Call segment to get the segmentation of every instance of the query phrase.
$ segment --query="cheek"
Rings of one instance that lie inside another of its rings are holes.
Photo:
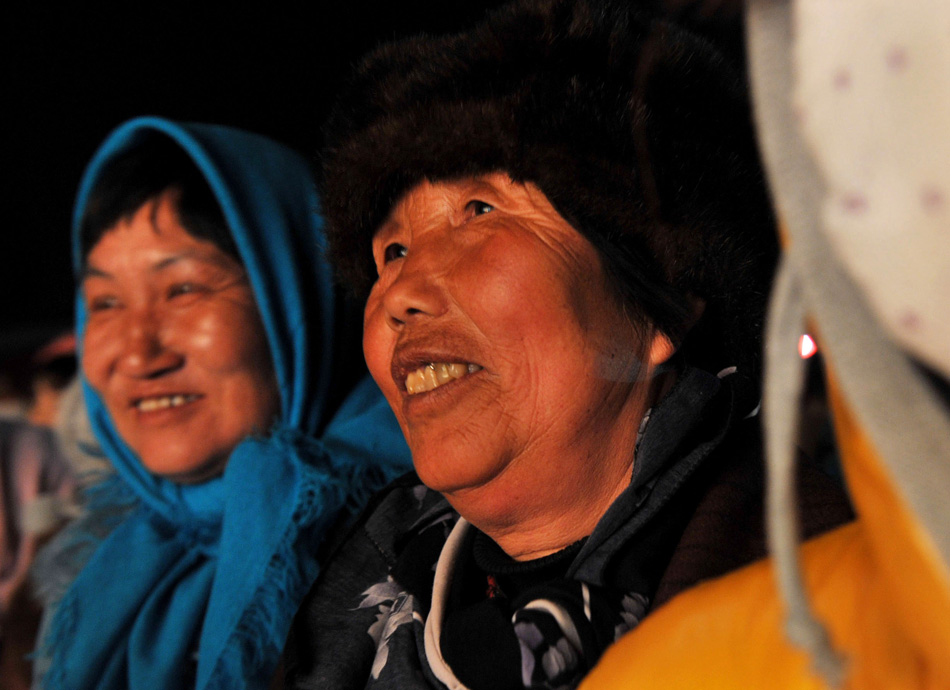
[[[564,259],[532,244],[524,247],[498,247],[481,254],[478,271],[473,268],[466,280],[477,291],[468,302],[471,316],[487,336],[493,349],[493,361],[503,369],[502,384],[508,391],[519,391],[505,411],[518,429],[533,429],[537,426],[545,427],[564,410],[577,405],[588,405],[598,392],[596,367],[605,354],[601,336],[600,314],[606,297],[600,290],[601,273],[596,265],[587,265],[584,257]]]
[[[385,313],[381,299],[377,298],[375,291],[369,297],[364,313],[363,348],[365,358],[369,372],[392,406],[398,393],[391,374],[391,362],[394,343],[394,335],[385,322]]]
[[[523,300],[530,295],[525,285],[531,283],[536,271],[531,270],[532,257],[525,256],[521,248],[508,242],[496,239],[483,244],[478,250],[456,264],[453,279],[455,296],[466,311],[477,310],[486,314],[493,314],[495,318],[508,320],[519,313],[524,313],[527,303]]]
[[[562,338],[565,331],[577,330],[578,311],[573,303],[569,284],[560,280],[558,265],[532,245],[523,246],[497,242],[486,245],[460,278],[470,293],[465,299],[466,309],[482,330],[488,334],[498,355],[505,355],[510,348],[512,357],[521,358],[518,354],[537,350],[548,351],[552,337]]]
[[[102,372],[102,367],[96,355],[102,351],[94,346],[94,340],[87,336],[84,340],[83,345],[83,352],[81,362],[81,369],[84,375],[94,389],[100,390],[102,386],[102,380],[105,376]]]
[[[280,414],[281,404],[275,371],[263,325],[255,309],[248,308],[233,312],[219,312],[215,315],[205,315],[196,320],[190,332],[189,341],[184,346],[189,358],[200,367],[203,379],[218,382],[217,391],[222,396],[219,417],[220,428],[226,434],[229,429],[241,438],[251,433],[265,432]]]
[[[101,392],[105,384],[110,368],[110,363],[114,362],[121,342],[121,331],[113,324],[88,323],[83,338],[82,347],[81,368],[84,375],[94,389]]]
[[[181,349],[202,363],[208,369],[222,373],[249,368],[255,371],[262,368],[269,369],[271,361],[262,322],[254,309],[244,306],[229,308],[195,310],[166,319],[164,331],[168,343],[178,343]]]

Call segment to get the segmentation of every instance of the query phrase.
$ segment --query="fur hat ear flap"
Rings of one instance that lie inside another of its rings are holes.
[[[369,248],[373,235],[402,195],[422,180],[450,179],[501,171],[537,185],[566,220],[595,246],[621,295],[652,323],[677,339],[694,316],[690,295],[705,300],[707,307],[696,331],[682,343],[692,362],[712,370],[756,361],[764,300],[776,252],[772,214],[761,173],[742,81],[711,44],[622,0],[520,0],[493,12],[478,26],[457,35],[415,38],[381,47],[362,61],[327,125],[322,188],[331,254],[344,279],[365,295],[375,276]]]

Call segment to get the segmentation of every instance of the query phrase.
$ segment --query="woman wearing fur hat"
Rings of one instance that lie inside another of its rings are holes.
[[[395,412],[410,446],[416,473],[388,487],[339,543],[298,617],[289,647],[289,680],[298,687],[462,688],[563,687],[575,685],[609,644],[675,591],[760,555],[760,455],[756,419],[759,330],[776,248],[772,221],[739,82],[709,44],[618,3],[551,1],[511,5],[466,34],[385,45],[365,60],[329,125],[323,184],[332,254],[345,279],[366,295],[364,350],[371,372]],[[829,502],[805,531],[826,528],[848,514],[815,477],[810,499]]]

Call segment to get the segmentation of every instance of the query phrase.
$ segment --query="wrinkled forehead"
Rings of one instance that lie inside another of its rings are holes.
[[[440,179],[424,178],[404,191],[391,206],[388,212],[372,233],[372,238],[385,233],[394,224],[405,224],[425,215],[464,207],[467,203],[479,201],[513,214],[527,217],[546,218],[551,222],[558,222],[573,227],[557,210],[537,184],[531,181],[516,181],[507,171],[495,171],[486,173]]]

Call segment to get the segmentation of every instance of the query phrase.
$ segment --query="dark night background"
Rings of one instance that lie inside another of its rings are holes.
[[[151,113],[176,119],[222,123],[262,133],[287,144],[312,158],[320,142],[320,125],[352,62],[380,41],[423,31],[440,32],[468,26],[500,0],[484,0],[463,2],[344,0],[293,5],[274,4],[225,9],[197,3],[184,9],[162,3],[126,5],[121,10],[91,9],[84,3],[55,9],[47,4],[6,14],[2,33],[5,69],[4,110],[7,116],[4,143],[6,217],[0,237],[0,364],[16,368],[41,342],[72,325],[73,283],[69,259],[69,223],[74,193],[85,165],[109,131],[128,118]]]
[[[363,53],[382,41],[421,32],[440,33],[471,26],[490,8],[503,4],[504,0],[402,0],[343,0],[294,5],[276,4],[234,8],[195,2],[188,6],[163,3],[127,5],[118,10],[75,3],[55,9],[45,4],[6,11],[0,35],[5,69],[4,109],[5,216],[0,238],[0,374],[24,372],[31,353],[46,340],[72,326],[73,282],[69,258],[69,224],[73,199],[83,168],[108,133],[123,121],[138,115],[160,115],[175,119],[226,124],[269,135],[313,159],[320,143],[320,127],[351,66]],[[741,64],[741,17],[735,0],[631,0],[659,7],[709,37]]]

